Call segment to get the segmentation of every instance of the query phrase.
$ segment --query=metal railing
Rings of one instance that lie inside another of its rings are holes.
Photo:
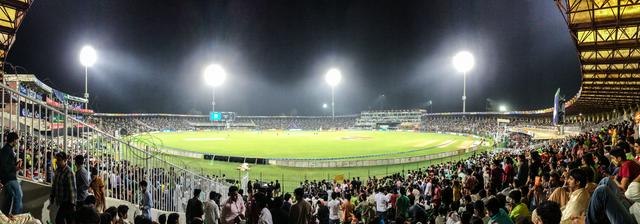
[[[148,188],[152,195],[153,207],[158,210],[183,212],[186,207],[187,200],[192,197],[193,189],[200,188],[206,196],[211,190],[223,194],[231,184],[200,175],[169,162],[167,155],[161,153],[156,149],[120,139],[94,127],[92,123],[85,120],[86,116],[70,113],[63,103],[63,108],[53,107],[44,102],[22,94],[4,84],[0,84],[1,104],[0,125],[5,135],[9,132],[17,132],[20,138],[18,145],[14,148],[16,155],[23,163],[17,175],[25,179],[50,184],[54,176],[55,164],[55,154],[62,151],[69,155],[71,165],[76,155],[83,155],[85,159],[85,168],[91,175],[91,182],[103,179],[105,196],[127,201],[137,205],[141,203],[142,194],[139,188],[139,181],[146,180],[149,184]],[[6,140],[2,137],[0,142],[3,146]],[[72,167],[76,170],[80,167]]]

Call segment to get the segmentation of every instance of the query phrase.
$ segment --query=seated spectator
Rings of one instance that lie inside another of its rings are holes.
[[[569,177],[567,181],[567,185],[571,192],[569,199],[566,206],[562,210],[562,216],[561,223],[571,223],[571,219],[582,219],[585,215],[588,204],[591,196],[585,189],[587,179],[587,175],[584,170],[580,169],[574,169],[569,172]]]
[[[504,203],[501,203],[496,197],[492,197],[487,201],[486,206],[490,218],[489,223],[511,224],[513,224],[513,223],[506,211],[504,209]]]
[[[521,200],[522,199],[520,190],[512,190],[509,194],[507,198],[507,202],[509,203],[509,207],[511,208],[510,217],[514,222],[520,218],[523,217],[521,218],[529,219],[530,217],[529,210],[526,205],[527,204],[522,203]]]
[[[560,207],[557,203],[550,201],[546,201],[539,204],[532,214],[532,222],[535,224],[559,224],[562,216],[561,212]]]

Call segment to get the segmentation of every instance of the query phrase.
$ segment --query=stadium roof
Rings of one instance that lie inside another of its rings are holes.
[[[4,62],[11,46],[13,44],[15,35],[20,25],[23,20],[26,13],[33,1],[34,0],[0,0],[0,62]],[[4,68],[3,67],[4,63],[0,63],[0,68]],[[4,70],[0,69],[0,72]]]
[[[610,111],[611,109],[636,107],[640,101],[640,0],[555,0],[558,6],[563,13],[572,37],[575,42],[581,64],[582,78],[581,88],[577,95],[571,100],[571,104],[567,109],[567,113]]]

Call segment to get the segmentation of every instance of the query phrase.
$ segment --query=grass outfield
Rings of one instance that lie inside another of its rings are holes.
[[[399,132],[354,131],[321,132],[299,131],[203,131],[199,132],[186,132],[152,133],[155,143],[161,147],[219,155],[265,158],[336,158],[353,157],[367,155],[378,155],[392,153],[404,153],[393,155],[378,156],[374,158],[385,158],[423,155],[453,150],[468,147],[474,142],[473,138],[461,136],[431,133]],[[137,138],[148,138],[142,135]]]
[[[153,142],[156,146],[175,148],[191,151],[223,155],[269,158],[329,158],[368,155],[380,154],[392,152],[405,152],[418,149],[427,149],[410,153],[380,156],[363,159],[377,159],[431,154],[454,150],[470,146],[477,139],[461,136],[431,133],[396,132],[356,131],[321,132],[295,131],[264,131],[260,132],[246,131],[204,131],[197,132],[152,133],[138,136],[142,141]],[[251,180],[271,181],[278,180],[282,183],[285,190],[292,191],[302,181],[306,179],[310,180],[331,179],[341,175],[347,178],[358,176],[365,179],[369,176],[383,176],[446,161],[459,159],[465,156],[457,156],[451,158],[397,165],[342,168],[298,168],[251,164],[249,173]],[[229,179],[239,179],[240,175],[237,168],[240,164],[164,155],[163,159],[201,174],[210,175],[225,176]]]
[[[279,180],[283,185],[285,191],[291,192],[298,186],[300,182],[306,179],[311,180],[318,180],[325,179],[332,180],[339,175],[343,175],[345,178],[360,177],[365,179],[370,176],[382,177],[394,173],[402,172],[404,170],[411,170],[428,166],[434,164],[450,161],[456,161],[467,157],[473,154],[461,156],[456,156],[448,158],[412,163],[384,166],[355,167],[349,168],[305,168],[285,167],[266,165],[250,165],[249,176],[250,180],[270,181]],[[220,176],[225,175],[227,179],[239,180],[240,174],[237,168],[240,164],[215,161],[208,161],[201,159],[197,159],[182,157],[166,156],[165,159],[179,166],[184,166],[197,173],[207,175],[216,175]],[[483,146],[478,152],[485,151],[491,147]]]

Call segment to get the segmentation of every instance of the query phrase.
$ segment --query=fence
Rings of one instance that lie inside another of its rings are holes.
[[[230,185],[192,172],[181,167],[168,162],[166,155],[154,150],[130,142],[126,142],[111,135],[95,128],[87,122],[79,120],[83,115],[70,113],[64,103],[60,109],[49,105],[44,101],[24,95],[4,84],[0,84],[1,105],[0,124],[4,133],[15,132],[20,136],[19,143],[14,149],[17,156],[22,163],[18,175],[25,179],[47,184],[51,183],[56,168],[54,155],[58,152],[64,151],[72,158],[77,155],[85,156],[85,169],[91,173],[92,182],[102,178],[104,183],[106,196],[130,202],[134,204],[140,204],[142,196],[138,186],[140,181],[145,180],[149,183],[149,187],[153,200],[153,207],[160,210],[181,212],[185,209],[187,200],[192,196],[193,189],[198,188],[204,192],[215,191],[223,194]],[[6,140],[1,138],[0,142],[3,146]],[[71,166],[74,170],[80,168]]]

